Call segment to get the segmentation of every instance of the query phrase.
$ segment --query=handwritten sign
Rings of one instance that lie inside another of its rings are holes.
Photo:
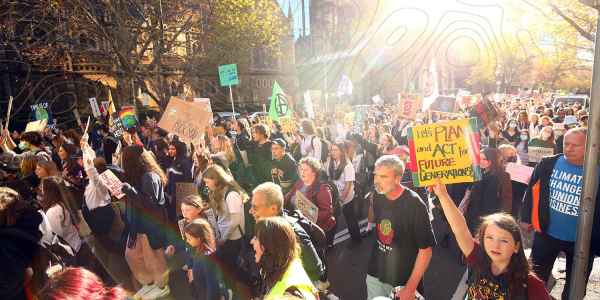
[[[421,99],[416,97],[404,98],[399,94],[399,114],[400,118],[414,120],[416,116],[418,110],[421,109],[422,105]]]
[[[117,177],[111,170],[107,170],[105,171],[99,175],[99,180],[108,188],[111,195],[112,195],[118,199],[121,199],[124,195],[121,190],[123,185],[122,183]]]
[[[315,223],[317,222],[318,216],[318,207],[303,194],[299,191],[296,191],[296,198],[295,196],[297,210],[298,209],[305,216],[310,220]]]
[[[46,128],[48,120],[47,119],[43,119],[41,120],[30,122],[26,125],[25,132],[38,132],[42,131]]]
[[[124,135],[125,130],[122,123],[121,119],[115,114],[109,118],[111,118],[110,126],[109,127],[109,131],[112,132],[115,137],[119,138]]]
[[[506,168],[506,172],[509,173],[511,180],[525,184],[529,184],[529,181],[533,172],[534,168],[532,167],[527,166],[510,162],[512,163],[507,163]]]
[[[540,162],[543,157],[550,156],[554,155],[554,148],[542,147],[535,147],[529,146],[528,149],[528,158],[529,162]]]
[[[229,64],[227,65],[222,65],[218,67],[220,83],[221,86],[227,86],[238,85],[239,81],[237,71],[237,65],[235,64]]]
[[[432,185],[438,177],[442,183],[450,183],[473,182],[481,179],[481,170],[479,164],[479,130],[475,119],[462,119],[447,122],[417,126],[408,129],[411,162],[410,167],[412,172],[414,185],[420,187]]]
[[[91,97],[90,99],[89,97],[89,101],[93,116],[96,118],[98,118],[101,116],[101,112],[96,98],[95,97]]]
[[[297,125],[298,123],[294,118],[290,117],[281,117],[279,120],[282,130],[283,133],[291,134],[292,133],[297,129]]]
[[[158,124],[159,127],[174,134],[178,135],[180,140],[184,142],[189,143],[199,140],[203,135],[206,128],[210,123],[213,117],[210,108],[206,104],[194,102],[188,102],[176,97],[171,97],[168,105],[161,119]]]

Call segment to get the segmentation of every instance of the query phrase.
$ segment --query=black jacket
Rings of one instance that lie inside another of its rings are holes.
[[[549,185],[552,172],[557,161],[563,154],[560,154],[543,158],[538,164],[534,170],[531,178],[524,195],[521,211],[521,222],[532,224],[535,230],[541,233],[545,233],[549,224],[549,217],[550,213],[549,209]],[[591,246],[593,251],[600,252],[600,193],[596,194],[596,204],[592,234]],[[537,205],[537,211],[532,209]]]

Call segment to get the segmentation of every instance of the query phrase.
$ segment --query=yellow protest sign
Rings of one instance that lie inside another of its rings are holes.
[[[444,184],[478,181],[481,177],[481,170],[479,164],[479,130],[475,119],[461,119],[447,122],[417,126],[409,128],[410,166],[414,185],[422,187],[432,185],[438,177]]]
[[[47,119],[43,119],[43,120],[34,121],[30,122],[27,124],[24,132],[40,132],[44,130],[46,128],[48,120]]]

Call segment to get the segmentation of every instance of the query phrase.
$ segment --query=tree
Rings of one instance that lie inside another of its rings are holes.
[[[16,14],[4,14],[0,22],[0,30],[9,28],[11,24],[18,22],[36,24],[41,17],[50,30],[39,47],[27,48],[31,60],[35,60],[37,65],[41,66],[56,62],[68,65],[84,62],[92,62],[111,66],[101,71],[114,78],[116,82],[114,96],[118,99],[130,99],[135,93],[134,87],[139,86],[164,108],[171,95],[178,92],[172,91],[173,77],[184,77],[196,75],[199,68],[206,70],[208,65],[216,76],[217,69],[212,67],[222,62],[236,60],[244,62],[251,48],[261,45],[269,49],[278,49],[281,35],[287,31],[280,17],[277,4],[272,0],[40,0],[36,1],[24,1],[30,6],[26,17],[19,17],[15,20]],[[25,32],[17,37],[22,40],[35,38],[35,32]],[[2,7],[12,7],[12,0],[3,0]],[[19,49],[20,45],[17,41],[12,47]],[[171,78],[171,84],[167,81],[167,77]]]

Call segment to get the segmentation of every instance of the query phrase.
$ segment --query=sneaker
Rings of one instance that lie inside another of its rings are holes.
[[[323,281],[319,280],[316,284],[316,288],[320,291],[326,291],[330,286],[330,282],[328,281]]]
[[[156,287],[154,284],[150,284],[152,285],[143,285],[142,288],[140,288],[134,296],[135,299],[139,299],[143,298],[144,295]]]
[[[157,286],[144,295],[143,294],[142,299],[147,300],[152,300],[164,298],[170,294],[170,290],[168,285],[165,285],[162,289]]]

